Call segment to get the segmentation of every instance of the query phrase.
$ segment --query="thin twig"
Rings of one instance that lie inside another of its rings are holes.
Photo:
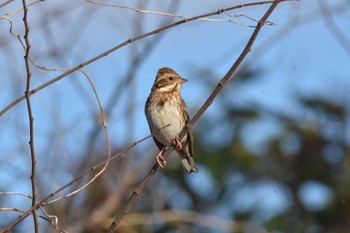
[[[30,199],[32,199],[32,196],[24,193],[16,192],[0,192],[0,195],[17,195],[29,198]]]
[[[57,216],[47,214],[45,210],[43,209],[45,208],[41,208],[41,209],[43,213],[46,218],[45,218],[54,228],[54,229],[60,233],[67,233],[67,232],[60,229],[58,225],[58,220]]]
[[[188,133],[190,128],[196,123],[206,110],[212,103],[215,98],[223,88],[230,79],[236,70],[250,51],[253,44],[262,27],[264,26],[268,18],[276,7],[282,0],[275,0],[271,5],[264,15],[259,21],[254,31],[247,44],[243,50],[238,58],[226,74],[220,81],[209,97],[204,104],[195,115],[192,119],[180,132],[177,137],[181,140]],[[134,191],[129,199],[128,203],[125,207],[114,219],[107,232],[109,233],[113,233],[118,225],[125,215],[129,212],[131,208],[134,204],[137,198],[142,192],[148,183],[154,176],[158,168],[158,164],[156,162],[149,172],[145,177],[141,183]],[[163,154],[163,158],[167,158],[174,149],[176,145],[173,142],[166,150]]]
[[[93,0],[85,0],[90,3],[102,6],[112,7],[131,10],[140,13],[150,14],[157,15],[165,16],[183,19],[190,19],[191,17],[189,16],[179,15],[171,13],[158,11],[145,10],[133,7],[123,5],[113,4],[104,3]],[[198,18],[197,20],[207,21],[211,22],[228,23],[232,23],[243,26],[252,27],[256,27],[254,26],[234,21],[230,19],[215,19],[203,17],[204,18]],[[227,14],[225,14],[231,18],[236,17],[236,18],[240,17],[244,17],[255,22],[257,22],[257,20],[253,19],[253,18],[243,14],[235,15]],[[274,24],[270,22],[266,22],[267,25],[272,25]]]
[[[15,0],[8,0],[4,2],[5,3],[0,4],[0,8],[1,8],[10,3]]]
[[[22,213],[26,213],[26,211],[18,208],[8,207],[2,207],[1,206],[0,211],[9,211],[7,212],[12,211]],[[38,213],[37,217],[50,221],[52,221],[46,217],[42,215],[39,215]]]
[[[129,39],[114,47],[76,66],[53,79],[45,83],[30,91],[28,95],[32,95],[39,91],[69,75],[78,70],[94,62],[127,45],[136,41],[158,33],[164,31],[168,29],[188,22],[196,20],[200,18],[206,17],[218,14],[236,9],[252,6],[261,5],[275,2],[271,0],[267,1],[256,2],[238,5],[223,9],[218,10],[213,12],[204,14],[187,19],[181,20],[174,23],[169,24],[163,27],[157,29]],[[0,112],[0,118],[4,114],[14,106],[20,102],[25,99],[25,96],[23,95],[12,102],[7,106]]]
[[[36,216],[44,220],[45,220],[55,228],[55,230],[61,233],[67,233],[67,232],[60,230],[57,223],[57,217],[55,216],[50,215],[46,214],[45,210],[42,208],[40,208],[44,214],[45,215],[39,215],[39,214]],[[10,211],[22,213],[26,213],[26,211],[24,210],[18,209],[20,208],[14,208],[2,207],[1,206],[0,211],[5,211],[10,212]]]
[[[16,11],[8,13],[0,17],[0,19],[4,17],[8,17],[16,14],[24,10],[24,8],[23,8],[16,10]],[[37,0],[31,3],[26,5],[26,7],[27,9],[32,6],[40,2],[42,2],[45,0]]]
[[[31,104],[30,95],[31,73],[29,57],[31,46],[29,40],[29,35],[30,29],[27,18],[28,14],[28,10],[26,4],[26,0],[22,0],[24,12],[23,23],[24,21],[25,32],[24,36],[26,48],[24,59],[25,59],[26,73],[27,74],[25,95],[27,106],[29,121],[30,133],[30,140],[29,140],[31,159],[31,175],[32,197],[32,207],[36,206],[37,195],[36,186],[36,157],[35,153],[34,132],[34,119]],[[34,223],[35,233],[39,233],[39,224],[35,207],[32,211],[33,215],[33,219]]]

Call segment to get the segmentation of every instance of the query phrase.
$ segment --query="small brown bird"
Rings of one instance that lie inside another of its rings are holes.
[[[180,142],[177,135],[190,120],[186,105],[180,93],[181,85],[188,80],[182,78],[173,70],[169,68],[160,68],[158,72],[150,94],[146,102],[145,109],[145,113],[151,132],[154,133],[158,130],[161,129],[153,138],[160,151],[156,158],[159,165],[164,168],[166,163],[164,158],[161,156],[166,146],[171,144],[175,139],[176,147],[175,149],[181,158],[184,169],[189,173],[194,172],[199,172],[192,157],[193,153],[193,139],[191,129],[188,134],[184,136]]]

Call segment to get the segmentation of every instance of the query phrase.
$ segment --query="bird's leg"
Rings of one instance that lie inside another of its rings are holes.
[[[182,149],[182,145],[180,141],[178,136],[176,136],[174,140],[174,142],[176,149],[181,150]]]
[[[162,155],[165,150],[165,147],[163,147],[160,151],[156,157],[156,160],[158,164],[161,168],[165,168],[166,164],[166,162],[164,158],[163,159]]]

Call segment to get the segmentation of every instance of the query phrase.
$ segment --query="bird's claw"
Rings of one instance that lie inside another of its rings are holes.
[[[161,168],[165,168],[166,164],[166,163],[165,159],[161,156],[157,156],[156,159],[157,163]]]
[[[174,140],[174,141],[176,148],[176,149],[181,150],[182,149],[182,145],[180,141],[178,136],[176,136]]]
[[[164,150],[163,148],[156,157],[157,164],[162,168],[165,168],[166,164],[166,162],[164,158],[163,159],[162,154]]]

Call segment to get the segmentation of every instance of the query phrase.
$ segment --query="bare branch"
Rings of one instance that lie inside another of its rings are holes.
[[[275,0],[267,11],[264,15],[259,21],[254,31],[247,44],[243,50],[238,58],[226,74],[220,81],[217,86],[201,108],[199,110],[192,119],[182,130],[178,135],[178,139],[181,140],[188,133],[190,128],[196,123],[206,110],[212,103],[215,98],[223,88],[230,79],[243,60],[247,55],[250,51],[253,44],[262,27],[264,26],[268,18],[276,7],[282,0]],[[125,207],[114,219],[109,228],[107,232],[109,233],[113,233],[118,225],[125,215],[129,212],[131,208],[134,204],[138,196],[142,193],[144,189],[155,174],[159,166],[156,162],[151,169],[145,177],[141,183],[134,191],[129,199],[128,203]],[[167,158],[174,149],[176,145],[173,142],[166,150],[163,154],[163,158]]]
[[[26,4],[26,0],[22,0],[23,7],[24,11],[24,16],[23,18],[25,30],[25,34],[24,36],[26,48],[24,59],[25,59],[26,73],[27,73],[26,86],[25,95],[29,120],[30,133],[29,134],[30,140],[29,140],[31,159],[31,175],[32,197],[32,208],[36,205],[37,194],[36,185],[36,157],[35,153],[34,132],[34,119],[32,110],[31,106],[30,93],[29,95],[30,90],[31,80],[31,73],[29,57],[31,47],[29,39],[29,35],[30,29],[27,18],[28,14],[28,10]],[[32,209],[35,232],[38,233],[39,231],[39,224],[37,216],[36,209],[34,208]]]
[[[144,10],[133,7],[123,5],[113,4],[103,3],[93,0],[85,0],[90,3],[103,6],[114,7],[124,9],[128,9],[139,13],[143,13],[157,15],[165,16],[183,19],[191,19],[191,17],[189,16],[178,15],[176,14],[165,12],[156,11]],[[221,19],[215,19],[203,17],[204,18],[198,18],[197,20],[207,21],[212,22],[221,22],[219,23],[225,22],[237,24],[243,26],[252,27],[256,27],[254,26],[245,24],[233,21],[234,20],[228,19],[229,20]],[[257,22],[257,20],[253,19],[253,18],[243,14],[235,15],[228,14],[225,10],[224,12],[227,13],[225,14],[231,18],[236,17],[244,17],[255,22]],[[266,22],[267,25],[274,25],[274,24],[270,22]]]
[[[0,8],[1,8],[12,2],[14,0],[8,0],[4,2],[5,3],[0,4]]]
[[[223,12],[230,17],[244,17],[249,19],[257,23],[259,21],[251,17],[244,14],[233,15],[229,13],[226,11]],[[236,23],[236,24],[249,27],[255,28],[255,25],[249,25],[236,22],[229,20],[227,21],[231,22]],[[271,26],[276,25],[273,22],[267,21],[266,20],[265,25]]]
[[[57,231],[61,233],[66,232],[59,229],[57,223],[57,218],[56,216],[48,215],[45,212],[43,208],[40,209],[44,212],[44,216],[42,215],[37,215],[37,217],[38,217],[45,220],[51,224],[55,229]],[[26,213],[26,211],[16,208],[1,207],[0,210],[1,211],[12,211],[22,213]],[[53,218],[55,220],[50,220]]]
[[[0,192],[0,195],[17,195],[29,198],[30,199],[32,199],[32,196],[24,193],[16,192]]]
[[[22,9],[19,9],[13,12],[5,14],[5,15],[0,17],[0,19],[4,17],[4,16],[7,17],[14,15],[22,11],[24,11],[25,8],[20,8]],[[26,5],[26,8],[28,8],[40,2],[42,2],[45,0],[37,0],[31,3]],[[14,0],[9,0],[11,1],[7,1],[10,2]],[[7,3],[5,2],[4,4],[6,5]]]
[[[57,232],[62,233],[67,233],[66,231],[60,230],[58,224],[58,220],[57,216],[47,214],[45,210],[43,209],[45,208],[41,208],[41,209],[45,216],[45,218],[54,228]]]

